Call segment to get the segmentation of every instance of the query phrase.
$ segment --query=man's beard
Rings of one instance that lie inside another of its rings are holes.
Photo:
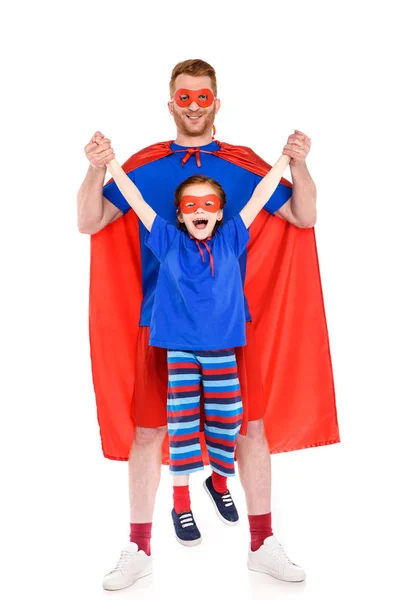
[[[200,129],[195,129],[191,128],[189,120],[185,114],[173,111],[174,120],[179,131],[190,137],[199,137],[205,134],[211,130],[215,119],[216,110],[214,106],[211,112],[207,113],[206,114],[203,127]]]

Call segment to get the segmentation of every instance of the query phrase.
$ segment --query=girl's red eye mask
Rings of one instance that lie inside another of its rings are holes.
[[[186,214],[190,214],[194,212],[199,208],[203,208],[205,210],[209,212],[215,213],[219,211],[221,207],[220,200],[216,194],[210,194],[202,196],[196,196],[184,195],[181,200],[179,207],[182,213]]]

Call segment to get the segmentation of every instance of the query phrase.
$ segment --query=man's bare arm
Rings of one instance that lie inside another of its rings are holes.
[[[283,154],[291,158],[290,165],[293,184],[292,196],[275,214],[296,226],[302,228],[309,228],[314,226],[316,221],[316,186],[309,172],[305,161],[311,146],[311,140],[304,134],[296,130],[295,133],[289,136],[288,142],[283,151]]]
[[[106,165],[114,156],[110,140],[106,139],[100,132],[96,132],[89,143],[85,148],[85,153],[90,163],[86,176],[79,190],[77,200],[78,222],[78,228],[81,233],[93,234],[101,230],[107,225],[123,215],[123,213],[103,196],[103,189],[106,170]]]

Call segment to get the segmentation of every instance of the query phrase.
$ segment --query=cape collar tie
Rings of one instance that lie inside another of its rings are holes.
[[[203,150],[201,148],[197,147],[191,147],[181,150],[173,150],[174,153],[186,153],[183,157],[181,163],[183,167],[193,154],[196,158],[196,163],[199,168],[201,167],[200,153],[214,154],[214,152]]]
[[[211,250],[208,244],[207,243],[211,238],[211,236],[207,238],[204,240],[198,240],[192,236],[189,238],[195,240],[197,246],[199,250],[203,262],[205,262],[205,259],[203,249],[201,245],[203,243],[209,255],[212,277],[214,277],[214,261]]]

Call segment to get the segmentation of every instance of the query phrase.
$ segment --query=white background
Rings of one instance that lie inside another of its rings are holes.
[[[1,48],[2,57],[1,324],[1,596],[5,598],[100,598],[109,595],[100,588],[103,575],[113,566],[128,538],[129,524],[126,465],[102,458],[91,379],[87,325],[89,238],[78,233],[76,225],[76,194],[88,166],[82,149],[97,128],[111,138],[120,162],[145,145],[174,137],[174,124],[167,110],[169,74],[176,62],[189,58],[204,58],[216,68],[222,107],[216,122],[218,139],[250,146],[269,162],[274,162],[294,127],[306,132],[314,140],[308,163],[318,188],[318,220],[316,231],[335,377],[342,444],[273,456],[273,529],[291,557],[307,569],[306,584],[285,584],[247,571],[247,516],[238,478],[230,485],[242,516],[238,528],[226,528],[216,517],[202,489],[203,474],[192,477],[193,508],[204,539],[202,546],[186,550],[175,542],[170,516],[171,488],[167,470],[163,470],[153,529],[154,574],[115,597],[160,598],[163,593],[176,598],[237,597],[331,599],[339,596],[397,598],[398,502],[394,487],[398,478],[399,382],[399,301],[398,166],[399,160],[398,33],[393,2],[220,1],[176,2],[82,1],[78,4],[39,1],[10,3],[2,17]]]

